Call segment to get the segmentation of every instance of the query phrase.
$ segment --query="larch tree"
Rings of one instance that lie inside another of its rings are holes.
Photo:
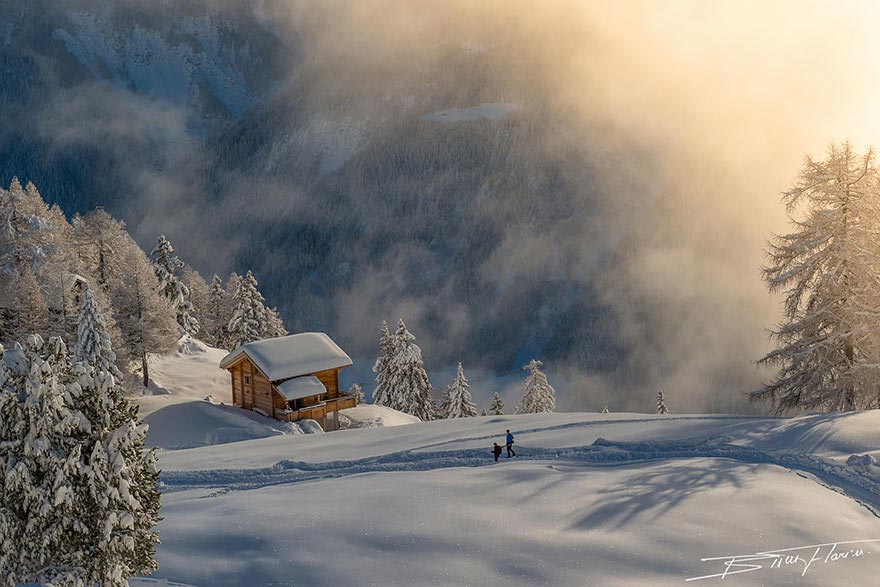
[[[408,331],[402,319],[398,321],[398,329],[394,336],[394,352],[389,363],[388,399],[386,405],[395,409],[415,416],[426,422],[434,418],[434,406],[432,398],[432,388],[424,367],[421,349],[415,342],[415,337]]]
[[[503,415],[504,404],[500,395],[499,395],[497,391],[493,393],[491,404],[488,413],[492,415]]]
[[[379,349],[377,358],[372,370],[376,375],[375,380],[376,384],[373,393],[373,400],[374,404],[387,406],[391,407],[389,403],[391,399],[388,386],[390,377],[389,366],[392,357],[394,353],[395,345],[394,338],[388,326],[387,321],[383,320],[380,328]]]
[[[532,359],[523,369],[528,370],[529,374],[523,384],[523,395],[519,404],[514,411],[518,414],[553,412],[555,408],[555,391],[548,381],[546,376],[541,370],[542,362]]]
[[[21,263],[9,281],[13,314],[12,319],[5,329],[7,338],[23,342],[28,335],[32,333],[44,334],[49,326],[49,309],[35,274],[30,264]]]
[[[830,146],[825,160],[819,161],[807,158],[794,186],[781,195],[795,230],[789,233],[773,236],[767,245],[768,264],[762,272],[770,291],[784,293],[783,320],[770,334],[778,345],[758,363],[775,366],[780,370],[773,381],[750,394],[752,399],[769,399],[777,413],[800,409],[838,410],[877,407],[880,402],[880,343],[880,290],[877,247],[880,217],[877,175],[872,151],[860,157],[849,143]]]
[[[132,359],[140,362],[144,388],[149,385],[149,354],[166,352],[172,349],[178,337],[178,325],[174,310],[166,298],[159,294],[159,283],[151,264],[141,249],[133,244],[125,250],[125,263],[128,268],[128,273],[114,288],[113,306],[117,324],[122,334],[122,338]]]
[[[668,414],[668,409],[665,402],[665,397],[662,389],[660,389],[657,394],[656,403],[656,413],[662,415]]]
[[[469,384],[465,376],[461,363],[458,363],[456,375],[453,381],[448,388],[447,404],[445,408],[445,418],[451,419],[456,418],[474,417],[478,414],[477,409],[472,399]]]
[[[190,290],[178,277],[178,273],[185,265],[174,253],[174,248],[165,236],[160,234],[157,239],[157,244],[152,253],[156,275],[159,281],[160,291],[170,302],[175,311],[180,335],[188,334],[194,336],[199,332],[199,324],[194,314],[194,309],[192,305]]]

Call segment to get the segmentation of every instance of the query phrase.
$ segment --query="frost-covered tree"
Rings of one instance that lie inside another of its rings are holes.
[[[74,351],[74,359],[90,366],[101,372],[107,372],[119,379],[123,376],[116,365],[116,354],[113,350],[110,334],[105,320],[89,288],[85,288],[81,294],[81,308],[78,321],[76,345]]]
[[[203,326],[205,342],[212,346],[219,348],[228,348],[228,337],[227,326],[230,318],[227,314],[228,302],[222,281],[219,276],[215,274],[210,285],[205,319]]]
[[[237,347],[243,344],[264,338],[267,330],[267,310],[263,303],[264,299],[258,289],[258,283],[250,270],[245,277],[241,279],[240,283],[234,294],[233,301],[233,311],[228,326],[229,333],[233,347]]]
[[[87,273],[93,276],[99,289],[106,292],[114,280],[127,270],[122,264],[123,252],[131,240],[122,221],[115,219],[101,207],[83,216],[75,216],[72,221],[72,241],[81,266]]]
[[[610,411],[607,405],[605,405],[601,412],[601,413],[606,414],[610,413]]]
[[[363,392],[360,384],[354,382],[350,387],[348,391],[348,395],[353,396],[356,401],[356,405],[361,405],[365,403],[364,393]]]
[[[768,264],[762,272],[770,292],[784,292],[783,321],[771,334],[778,347],[761,359],[760,364],[778,366],[780,370],[772,382],[751,394],[752,399],[770,399],[777,413],[792,409],[848,410],[878,406],[880,399],[880,281],[878,250],[880,207],[878,203],[878,184],[873,152],[859,156],[850,144],[831,145],[824,161],[807,158],[795,185],[781,196],[795,227],[791,233],[774,236],[767,244]]]
[[[5,336],[12,340],[23,341],[31,333],[45,333],[49,325],[49,309],[33,270],[29,264],[21,263],[11,277],[9,293],[11,294],[10,304],[13,312],[12,318],[5,326]]]
[[[113,304],[114,314],[124,342],[132,359],[140,362],[144,388],[149,385],[149,354],[166,352],[172,349],[178,337],[178,326],[173,309],[166,298],[160,295],[158,289],[158,280],[148,259],[140,248],[135,246],[125,249],[125,263],[129,269],[128,275],[115,286]]]
[[[204,338],[206,333],[205,325],[207,320],[210,292],[209,286],[200,273],[189,266],[184,266],[181,272],[180,279],[183,284],[188,288],[194,317],[199,325],[198,333],[200,338]]]
[[[665,397],[662,389],[658,391],[656,401],[656,413],[662,415],[668,414],[668,409],[665,402]]]
[[[152,252],[156,275],[159,281],[160,293],[169,300],[176,313],[176,320],[179,326],[179,332],[181,336],[188,334],[194,336],[199,332],[199,324],[194,314],[194,309],[192,305],[190,290],[178,277],[178,272],[185,266],[174,253],[174,248],[165,236],[160,234],[157,239],[157,246]]]
[[[500,395],[499,395],[497,391],[493,393],[492,400],[489,410],[489,414],[494,415],[503,415],[504,404]]]
[[[386,405],[395,409],[415,416],[424,421],[432,420],[434,413],[434,406],[432,396],[432,388],[424,367],[421,349],[415,342],[415,337],[408,331],[402,319],[398,321],[398,329],[394,336],[394,352],[388,366],[388,376]]]
[[[63,341],[56,337],[46,343],[37,335],[31,335],[18,363],[18,375],[10,376],[10,370],[0,367],[0,411],[5,415],[18,415],[16,422],[0,422],[0,460],[6,467],[0,499],[0,542],[7,547],[0,556],[0,575],[6,584],[22,582],[61,585],[123,587],[131,575],[147,573],[155,568],[154,554],[159,503],[154,453],[144,450],[145,429],[137,420],[137,411],[126,400],[111,372],[94,365],[70,364]]]
[[[390,406],[391,398],[388,387],[390,374],[389,371],[389,364],[394,353],[395,345],[394,338],[388,326],[387,321],[383,320],[380,329],[379,350],[377,359],[373,367],[373,372],[377,374],[375,380],[376,384],[373,394],[373,402],[378,405]]]
[[[517,414],[551,412],[555,411],[555,391],[548,381],[546,376],[541,370],[542,362],[532,359],[523,369],[528,370],[529,374],[523,384],[523,395],[520,402],[515,411]]]
[[[6,523],[0,526],[0,542],[8,543],[7,532],[17,534],[16,543],[0,559],[4,565],[0,572],[8,583],[29,582],[72,584],[80,574],[84,562],[79,555],[82,541],[78,535],[81,509],[76,497],[76,487],[80,484],[82,475],[81,442],[89,428],[81,414],[71,409],[68,403],[71,393],[69,388],[70,364],[63,340],[56,336],[45,343],[40,335],[29,335],[24,349],[22,370],[17,380],[17,388],[7,392],[4,408],[8,410],[12,401],[19,402],[18,412],[21,419],[13,442],[0,444],[0,459],[5,465],[5,486],[0,498],[0,510]]]
[[[266,309],[265,328],[264,338],[272,338],[286,336],[288,333],[278,312],[277,308]]]
[[[464,374],[461,363],[458,363],[457,370],[455,378],[448,388],[447,402],[445,408],[445,418],[456,418],[473,417],[477,416],[477,409],[472,399],[469,384]]]

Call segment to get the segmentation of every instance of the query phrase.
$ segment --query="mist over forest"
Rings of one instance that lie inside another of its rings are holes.
[[[290,332],[325,330],[362,364],[375,358],[379,322],[403,317],[422,346],[429,370],[448,373],[459,360],[473,370],[510,378],[531,358],[542,359],[561,387],[560,409],[644,409],[662,387],[673,405],[697,412],[748,410],[744,395],[768,377],[753,365],[769,348],[766,331],[779,317],[778,298],[768,295],[760,279],[764,240],[786,226],[777,193],[791,182],[805,153],[821,154],[828,142],[848,138],[865,145],[876,128],[871,36],[849,34],[863,6],[793,2],[762,6],[763,21],[751,19],[750,4],[708,7],[699,2],[656,3],[512,2],[453,2],[239,0],[14,2],[0,2],[3,18],[0,148],[2,185],[17,175],[70,215],[102,206],[124,222],[148,251],[160,231],[170,237],[182,259],[206,276],[253,269],[270,304],[278,306]]]

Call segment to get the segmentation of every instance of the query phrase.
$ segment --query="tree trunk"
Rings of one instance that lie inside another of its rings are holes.
[[[142,364],[143,378],[143,385],[146,389],[149,384],[149,376],[148,371],[147,354],[144,348],[141,353]]]

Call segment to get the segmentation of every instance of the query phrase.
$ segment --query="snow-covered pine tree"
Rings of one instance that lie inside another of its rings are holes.
[[[180,279],[183,284],[188,288],[194,317],[199,325],[198,333],[201,339],[205,337],[205,325],[207,321],[208,309],[210,294],[209,286],[200,273],[189,266],[184,266],[181,272]]]
[[[457,370],[455,378],[447,390],[449,390],[445,412],[445,418],[456,418],[473,417],[477,416],[477,409],[472,399],[469,384],[464,374],[461,363],[458,363]]]
[[[656,403],[656,413],[662,415],[668,414],[668,409],[665,402],[665,398],[662,389],[660,389],[657,394]]]
[[[277,308],[266,309],[265,328],[264,338],[271,338],[287,336],[288,332],[285,327],[277,309]]]
[[[499,395],[497,391],[493,393],[492,400],[489,410],[489,414],[494,415],[503,415],[504,404],[500,395]]]
[[[605,405],[601,412],[601,413],[606,414],[610,413],[609,409],[607,405]]]
[[[23,409],[23,377],[28,371],[16,372],[8,368],[4,360],[5,350],[0,344],[0,470],[5,471],[0,477],[0,585],[16,584],[16,574],[21,572],[26,553],[22,547],[25,543],[24,533],[27,520],[24,497],[30,490],[28,486],[30,482],[23,469],[16,473],[15,468],[16,464],[23,459],[23,442],[26,431],[26,425]],[[19,344],[13,351],[20,356],[22,350]]]
[[[393,355],[389,363],[388,401],[385,405],[415,416],[426,422],[433,418],[434,406],[432,398],[432,388],[423,364],[421,349],[415,342],[415,337],[408,331],[402,319],[398,321],[398,329],[394,336],[395,347]]]
[[[235,292],[233,300],[233,312],[227,328],[234,348],[243,344],[264,338],[267,330],[267,310],[263,303],[264,299],[258,289],[258,283],[250,270],[241,280],[239,286]]]
[[[364,394],[361,387],[359,383],[353,383],[350,387],[348,391],[348,395],[353,396],[356,401],[356,405],[361,405],[365,403]]]
[[[122,375],[116,365],[116,355],[113,350],[110,336],[105,319],[101,313],[90,289],[86,287],[81,294],[81,308],[78,321],[77,338],[73,359],[91,366],[100,372],[106,371],[121,380]]]
[[[128,577],[136,574],[147,574],[156,568],[154,552],[158,539],[156,531],[159,509],[158,475],[155,455],[152,450],[145,450],[146,428],[138,420],[136,407],[127,401],[118,383],[110,372],[97,369],[82,369],[79,374],[80,393],[75,404],[91,423],[91,432],[81,451],[87,459],[83,482],[77,487],[81,505],[80,520],[83,525],[83,550],[86,583],[111,587],[124,587]]]
[[[372,370],[376,375],[375,379],[376,383],[373,394],[373,402],[377,405],[382,405],[390,407],[391,396],[388,389],[390,375],[389,370],[389,365],[394,353],[395,345],[394,338],[388,326],[387,321],[383,320],[380,329],[379,349],[378,356]]]
[[[185,266],[174,253],[174,248],[165,236],[161,234],[157,237],[157,246],[152,252],[156,275],[159,281],[160,291],[170,302],[175,311],[180,336],[187,334],[194,336],[198,333],[199,327],[198,321],[195,317],[189,289],[179,278],[177,272]]]
[[[779,345],[758,363],[779,366],[779,373],[771,383],[750,394],[752,399],[770,399],[777,414],[793,409],[847,410],[880,406],[880,343],[880,291],[877,246],[880,211],[877,174],[872,151],[860,157],[849,143],[830,146],[825,160],[819,162],[807,157],[796,184],[781,196],[794,225],[794,232],[774,236],[767,245],[769,264],[762,272],[770,292],[784,292],[784,321],[770,335]]]
[[[447,385],[440,394],[440,397],[435,400],[434,404],[433,419],[438,420],[447,418],[447,406],[449,405],[450,389],[450,385]]]
[[[20,388],[22,427],[19,432],[22,436],[19,453],[14,455],[3,454],[6,465],[5,491],[0,496],[0,510],[15,518],[13,526],[22,530],[12,556],[3,557],[4,565],[11,562],[16,566],[2,569],[2,575],[12,582],[32,582],[61,584],[75,584],[82,574],[83,559],[80,554],[83,542],[80,532],[81,505],[77,500],[76,488],[82,478],[81,439],[87,436],[88,428],[82,415],[72,410],[67,403],[72,391],[68,388],[70,364],[63,340],[56,337],[45,343],[39,335],[29,335],[24,351],[26,372],[20,380]]]
[[[546,376],[541,370],[542,362],[532,359],[523,369],[528,370],[529,374],[523,384],[523,395],[520,402],[515,411],[518,414],[551,412],[555,411],[555,391],[548,381]]]
[[[228,348],[228,340],[227,326],[229,321],[229,317],[226,313],[228,306],[228,302],[222,281],[218,275],[214,274],[210,287],[205,324],[202,325],[205,332],[205,342],[212,346],[219,348]]]
[[[132,359],[141,362],[143,386],[149,386],[149,363],[147,359],[150,353],[161,353],[173,349],[179,335],[174,311],[167,299],[158,293],[158,280],[149,260],[140,248],[135,245],[125,249],[124,261],[129,270],[127,276],[115,285],[113,304],[117,324],[122,333],[122,338]]]

